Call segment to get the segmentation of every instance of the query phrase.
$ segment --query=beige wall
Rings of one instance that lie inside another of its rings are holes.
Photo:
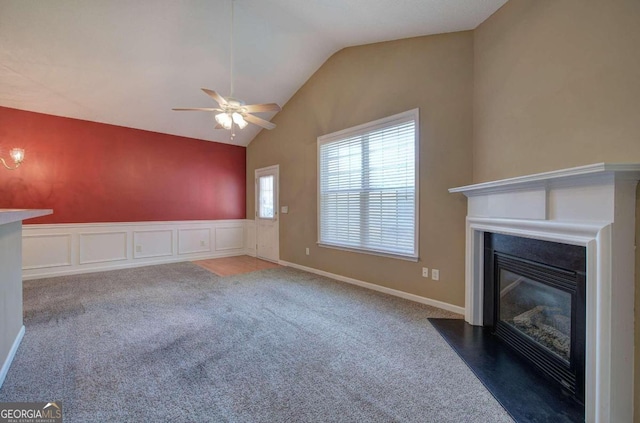
[[[474,154],[473,165],[474,181],[479,182],[599,162],[640,162],[640,0],[511,0],[474,31]],[[640,280],[640,256],[636,250],[636,321],[640,321]],[[636,372],[635,404],[636,412],[635,421],[640,423],[640,372]],[[636,325],[636,369],[640,369],[640,325]],[[637,216],[640,223],[640,200],[637,200]],[[636,227],[636,239],[640,238],[640,228]]]
[[[466,213],[466,200],[461,196],[448,194],[447,188],[471,183],[471,174],[473,38],[470,31],[387,42],[344,49],[332,56],[305,84],[286,105],[273,121],[279,126],[273,131],[262,131],[247,149],[247,216],[254,216],[254,169],[276,164],[280,165],[280,204],[289,206],[289,213],[280,217],[280,259],[396,289],[460,306],[464,306],[464,220]],[[317,247],[317,168],[317,137],[414,108],[420,109],[420,259],[419,263]],[[440,269],[440,281],[421,278],[422,266]],[[310,256],[305,255],[305,247],[310,247]]]
[[[640,0],[511,0],[474,31],[474,181],[478,182],[605,161],[610,162],[640,162]]]
[[[21,264],[22,226],[21,222],[8,223],[0,226],[0,368],[4,365],[10,351],[23,324],[22,299],[22,281]]]

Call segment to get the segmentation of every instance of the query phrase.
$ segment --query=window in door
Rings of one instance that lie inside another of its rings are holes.
[[[273,219],[275,214],[274,207],[274,179],[273,175],[267,175],[259,177],[259,210],[258,217],[264,219]]]

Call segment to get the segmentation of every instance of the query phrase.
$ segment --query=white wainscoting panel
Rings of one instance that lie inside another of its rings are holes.
[[[237,226],[239,227],[215,228],[215,250],[218,251],[231,250],[235,249],[242,248],[244,244],[244,226]]]
[[[23,270],[44,268],[51,267],[72,266],[72,234],[67,233],[65,234],[51,234],[29,235],[23,236],[23,250],[30,251],[29,255],[23,256]]]
[[[195,228],[191,229],[179,229],[178,234],[178,253],[180,254],[201,253],[210,251],[210,244],[211,232],[210,228]]]
[[[255,220],[245,220],[245,231],[244,236],[245,248],[246,254],[255,257],[256,255],[256,247],[255,224]]]
[[[248,254],[255,255],[255,246],[251,250],[246,248],[248,240],[247,221],[243,219],[235,220],[147,222],[23,225],[23,280],[34,279],[150,265]]]
[[[127,232],[104,232],[102,233],[81,233],[79,237],[79,249],[80,253],[79,264],[88,264],[127,260]]]
[[[134,259],[172,256],[174,251],[173,244],[173,231],[170,229],[164,229],[162,230],[156,230],[134,231],[134,246],[133,255]]]

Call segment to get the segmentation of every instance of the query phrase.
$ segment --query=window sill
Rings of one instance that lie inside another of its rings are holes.
[[[384,257],[396,259],[413,262],[418,262],[419,258],[418,256],[399,255],[399,254],[388,253],[372,250],[353,248],[342,246],[317,242],[317,245],[320,247],[334,249],[344,251],[364,254]]]

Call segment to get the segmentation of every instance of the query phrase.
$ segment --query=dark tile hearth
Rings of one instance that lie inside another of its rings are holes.
[[[565,394],[534,369],[515,352],[510,349],[486,328],[473,326],[462,320],[429,318],[429,321],[465,362],[485,386],[514,419],[517,423],[563,423],[584,422],[584,407]]]

